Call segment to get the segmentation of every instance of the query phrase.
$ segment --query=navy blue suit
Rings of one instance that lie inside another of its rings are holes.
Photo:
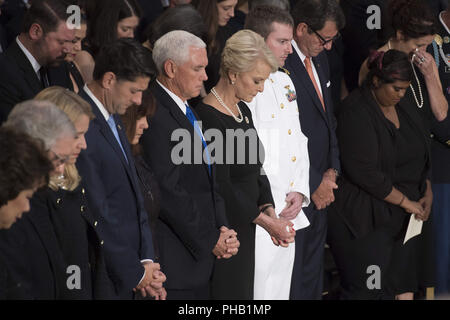
[[[111,129],[94,101],[82,90],[80,96],[89,102],[96,117],[90,124],[89,130],[86,134],[86,140],[88,148],[81,153],[77,162],[78,169],[87,189],[88,204],[92,214],[98,218],[101,229],[97,230],[102,242],[105,252],[105,260],[109,275],[114,284],[118,297],[122,299],[129,299],[133,297],[132,289],[137,286],[144,274],[144,269],[141,264],[141,260],[154,258],[152,238],[138,183],[135,167],[129,144],[123,131],[123,126],[118,116],[114,116],[122,145],[127,157],[127,161]]]
[[[330,83],[329,68],[326,53],[322,51],[317,57],[311,58],[319,77],[326,111],[324,110],[310,78],[299,56],[295,51],[287,57],[285,66],[289,72],[295,87],[298,100],[300,120],[302,131],[308,139],[308,147],[310,163],[310,194],[314,193],[321,183],[324,172],[330,168],[340,171],[339,152],[335,133],[336,121],[334,117]],[[322,295],[323,279],[323,252],[326,234],[326,210],[317,210],[313,202],[304,210],[311,224],[308,228],[298,230],[296,237],[296,253],[291,288],[291,299],[320,299]]]
[[[154,116],[150,120],[150,126],[141,139],[145,160],[153,170],[161,191],[161,207],[156,228],[161,267],[167,275],[167,281],[165,285],[168,293],[167,299],[209,299],[208,288],[213,269],[215,258],[212,252],[219,238],[219,228],[223,225],[227,226],[224,203],[217,191],[214,165],[209,176],[208,167],[205,163],[194,164],[190,163],[174,164],[172,157],[172,151],[179,141],[171,141],[172,134],[178,129],[188,133],[191,150],[184,150],[192,156],[190,160],[194,158],[194,140],[199,138],[190,122],[175,102],[159,84],[152,82],[149,86],[157,101],[157,110]],[[203,145],[198,140],[198,145]]]

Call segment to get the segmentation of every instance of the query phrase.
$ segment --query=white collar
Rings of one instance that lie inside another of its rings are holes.
[[[39,70],[40,70],[41,66],[34,57],[29,51],[20,41],[18,35],[16,38],[16,42],[27,58],[31,64],[36,74],[38,74]]]
[[[112,115],[108,112],[104,106],[97,98],[92,92],[87,85],[86,83],[83,88],[86,93],[94,102],[97,106],[107,122],[110,117]]]
[[[291,43],[294,49],[299,56],[303,64],[304,64],[304,61],[306,57],[307,56],[303,54],[295,40],[292,40]]]
[[[186,115],[186,107],[187,101],[182,102],[181,98],[176,95],[167,88],[158,80],[155,81],[169,94],[169,95],[179,107],[184,114]]]

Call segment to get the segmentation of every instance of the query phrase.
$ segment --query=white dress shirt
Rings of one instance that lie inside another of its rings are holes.
[[[40,74],[39,71],[41,67],[41,66],[38,62],[25,46],[20,42],[19,37],[16,37],[16,42],[20,48],[24,53],[27,58],[31,64],[39,80],[41,80]]]
[[[317,71],[313,62],[311,58],[311,63],[312,69],[314,76],[316,82],[320,92],[323,97],[323,94],[319,77]],[[298,46],[294,39],[291,42],[292,46],[296,52],[299,56],[304,66],[305,66],[305,62],[304,61],[306,57],[301,51]]]

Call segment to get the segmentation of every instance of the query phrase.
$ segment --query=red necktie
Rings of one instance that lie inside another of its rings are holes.
[[[311,80],[313,84],[320,101],[325,112],[325,107],[322,95],[320,91],[314,76],[311,63],[311,58],[309,57],[307,57],[304,59],[305,67]]]

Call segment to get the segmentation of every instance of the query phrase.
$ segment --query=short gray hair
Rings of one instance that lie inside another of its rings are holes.
[[[206,48],[205,42],[198,37],[186,31],[180,30],[176,30],[167,33],[161,37],[155,42],[152,54],[153,59],[158,71],[158,74],[163,74],[164,64],[168,59],[173,60],[178,66],[189,60],[189,47],[200,48]]]
[[[76,131],[74,125],[67,115],[54,104],[48,101],[30,100],[17,104],[10,113],[7,120],[3,125],[25,133],[34,138],[42,140],[47,150],[50,150],[55,144],[57,140],[68,137],[73,139],[76,135]]]

